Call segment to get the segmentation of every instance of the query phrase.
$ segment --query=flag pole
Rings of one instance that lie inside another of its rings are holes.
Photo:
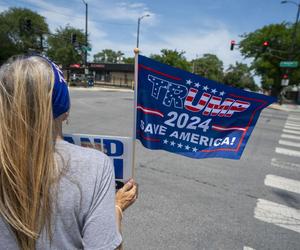
[[[138,82],[138,61],[139,49],[137,48],[134,49],[135,56],[134,75],[134,100],[133,115],[134,119],[133,120],[134,124],[133,125],[132,144],[132,178],[136,177],[135,176],[135,160],[136,142],[136,122],[137,118],[136,116],[137,100]]]

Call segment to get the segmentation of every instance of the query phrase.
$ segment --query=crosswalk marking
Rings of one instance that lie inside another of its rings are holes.
[[[282,138],[286,138],[291,139],[300,140],[300,136],[291,135],[287,134],[282,134],[281,136]]]
[[[295,171],[300,171],[300,164],[284,161],[279,160],[275,158],[272,158],[271,163],[272,166],[281,168],[290,170]]]
[[[300,135],[300,131],[297,131],[293,130],[283,129],[283,132],[286,133],[295,134]]]
[[[277,153],[286,155],[291,156],[300,157],[300,151],[292,150],[284,148],[278,147],[276,147],[275,152]]]
[[[278,176],[274,175],[267,175],[265,179],[264,184],[271,187],[280,189],[300,194],[300,181],[295,180]]]
[[[285,126],[289,126],[300,127],[300,124],[298,123],[287,122],[286,121]]]
[[[291,121],[289,120],[296,121],[300,121],[300,118],[295,116],[288,116],[288,119],[286,120]]]
[[[294,142],[283,140],[279,140],[279,144],[289,146],[296,147],[300,147],[300,143]]]
[[[254,217],[259,220],[269,223],[272,223],[278,226],[300,233],[300,211],[294,208],[287,207],[287,206],[269,201],[262,199],[258,199],[254,212]]]
[[[300,127],[290,126],[286,126],[283,128],[287,129],[296,130],[300,130]]]

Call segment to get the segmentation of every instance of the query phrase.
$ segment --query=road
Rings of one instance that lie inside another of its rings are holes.
[[[123,233],[125,249],[144,249],[148,250],[173,249],[220,249],[224,250],[245,249],[300,249],[300,113],[266,109],[262,114],[244,152],[241,160],[215,159],[206,159],[196,160],[161,151],[153,151],[143,148],[138,141],[137,146],[137,160],[136,179],[139,184],[139,198],[135,205],[125,211]],[[72,104],[70,124],[64,127],[64,132],[131,136],[132,130],[132,114],[133,92],[71,90]]]

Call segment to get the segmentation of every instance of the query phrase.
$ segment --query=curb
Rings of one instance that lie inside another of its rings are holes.
[[[276,104],[272,104],[267,108],[271,109],[283,111],[288,112],[300,112],[300,106],[298,105],[287,105],[283,104],[283,105]]]
[[[111,92],[127,92],[131,93],[135,92],[131,89],[117,88],[101,87],[75,87],[71,86],[73,87],[69,87],[69,90],[72,91],[102,91],[106,92],[104,91]]]

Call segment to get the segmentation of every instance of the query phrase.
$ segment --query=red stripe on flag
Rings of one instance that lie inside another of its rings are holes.
[[[173,76],[170,75],[159,71],[143,65],[141,64],[138,65],[140,66],[138,67],[143,68],[147,70],[163,76],[164,76],[173,80],[177,80],[178,81],[182,80],[181,78]]]
[[[207,102],[208,101],[200,100],[199,104],[202,106],[206,106],[205,105]]]
[[[199,112],[200,109],[198,108],[194,108],[196,107],[186,105],[185,108],[193,112]]]
[[[138,132],[143,139],[149,141],[156,142],[160,142],[160,139],[159,139],[148,137],[144,135],[143,134],[141,131],[138,131]]]
[[[187,96],[186,101],[191,102],[193,101],[194,97],[190,96]]]

